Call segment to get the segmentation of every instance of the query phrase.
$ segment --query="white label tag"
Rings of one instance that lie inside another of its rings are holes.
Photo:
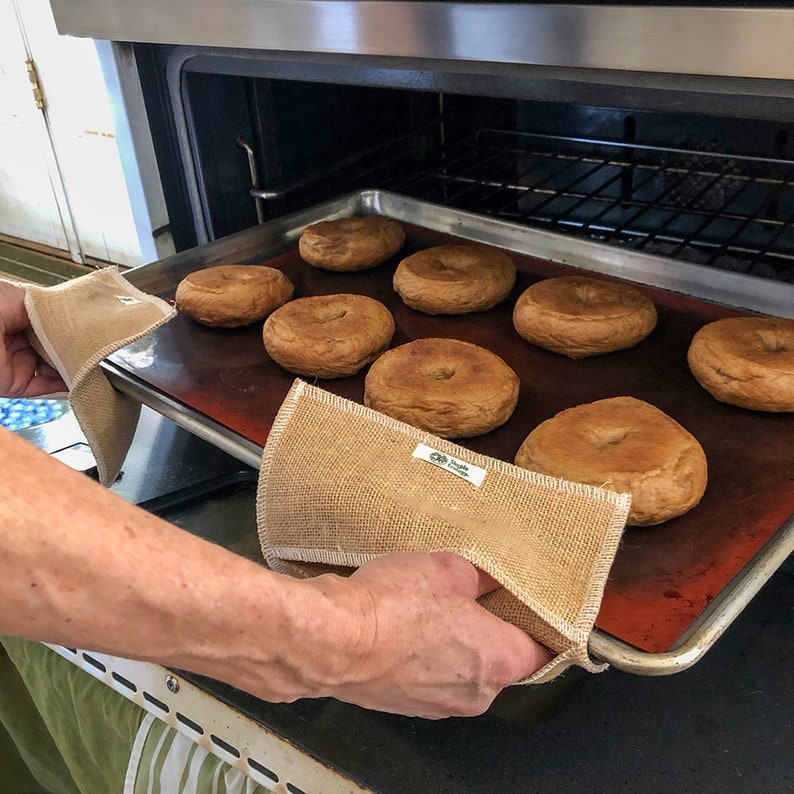
[[[130,296],[126,296],[116,295],[117,299],[124,305],[133,305],[141,303],[140,300]]]
[[[413,451],[413,457],[426,461],[470,482],[476,487],[481,486],[486,474],[486,469],[466,463],[421,443]]]

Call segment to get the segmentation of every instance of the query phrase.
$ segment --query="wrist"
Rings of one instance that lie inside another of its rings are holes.
[[[184,638],[191,650],[170,661],[172,665],[220,678],[270,701],[290,702],[302,698],[332,696],[347,684],[370,678],[369,657],[375,634],[373,611],[367,607],[367,597],[345,577],[327,574],[309,579],[300,579],[275,573],[252,563],[248,577],[240,577],[238,570],[234,582],[237,595],[233,608],[237,621],[228,615],[222,618],[224,609],[212,610],[198,621],[207,631]],[[238,629],[240,615],[247,617],[245,630]]]
[[[289,613],[294,629],[294,641],[289,644],[300,667],[300,674],[312,691],[312,696],[330,696],[342,686],[372,677],[373,652],[377,631],[374,604],[367,590],[358,586],[349,578],[332,574],[326,574],[301,581],[302,598],[290,600]]]

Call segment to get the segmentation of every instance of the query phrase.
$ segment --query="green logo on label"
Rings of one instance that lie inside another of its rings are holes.
[[[447,456],[439,452],[432,452],[429,457],[430,461],[439,465],[445,465],[448,461]]]

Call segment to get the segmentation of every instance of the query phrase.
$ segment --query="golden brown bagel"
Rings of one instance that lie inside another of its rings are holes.
[[[638,290],[628,284],[581,276],[565,276],[541,281],[532,285],[519,296],[513,311],[513,324],[519,335],[533,344],[575,359],[619,350],[634,346],[648,335],[657,324],[657,313],[653,303]]]
[[[691,371],[702,387],[719,401],[757,411],[778,412],[794,412],[794,319],[767,317],[736,317],[718,320],[703,327],[694,335],[688,351],[688,363]]]
[[[482,435],[505,423],[515,410],[519,391],[519,379],[513,370],[500,358],[485,348],[461,340],[442,338],[422,338],[405,344],[386,352],[372,364],[365,380],[364,404],[387,415],[444,438],[462,438]]]
[[[335,271],[353,271],[374,267],[384,262],[403,246],[406,234],[398,221],[384,216],[345,217],[330,221],[323,221],[307,226],[299,239],[299,253],[306,262],[318,268]]]
[[[379,356],[389,345],[395,329],[393,318],[389,310],[380,302],[362,295],[348,294],[335,294],[302,298],[292,301],[270,315],[263,327],[263,341],[270,357],[293,374],[329,379],[352,375]]]
[[[399,263],[393,278],[394,289],[408,306],[428,314],[464,314],[486,310],[505,300],[513,287],[516,277],[516,267],[511,258],[501,250],[481,245],[444,245],[423,250],[404,259]]]
[[[618,492],[631,492],[632,500],[628,523],[632,525],[654,525],[683,514],[700,502],[707,484],[707,463],[705,454],[699,442],[677,422],[656,407],[632,397],[615,397],[569,408],[542,423],[527,436],[516,454],[515,464],[524,468],[571,481],[602,487]]]
[[[248,325],[262,320],[273,311],[291,299],[294,291],[293,284],[283,272],[277,269],[260,265],[241,265],[232,264],[210,267],[188,274],[178,285],[175,298],[178,309],[189,317],[208,326],[233,327]]]

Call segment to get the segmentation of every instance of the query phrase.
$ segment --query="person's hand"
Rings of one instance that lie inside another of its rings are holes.
[[[66,385],[56,370],[42,359],[31,345],[25,332],[31,327],[24,303],[25,292],[22,287],[11,282],[0,280],[0,396],[18,398],[31,398],[68,390]]]
[[[340,682],[333,683],[328,693],[339,699],[374,709],[429,718],[478,715],[485,711],[503,688],[530,675],[553,659],[553,654],[516,627],[495,617],[476,602],[477,597],[497,588],[499,583],[456,554],[442,553],[403,553],[384,556],[361,567],[347,580],[323,576],[311,581],[333,599],[345,585],[353,587],[361,605],[361,613],[353,617],[352,626],[359,640],[347,650],[347,662]]]

